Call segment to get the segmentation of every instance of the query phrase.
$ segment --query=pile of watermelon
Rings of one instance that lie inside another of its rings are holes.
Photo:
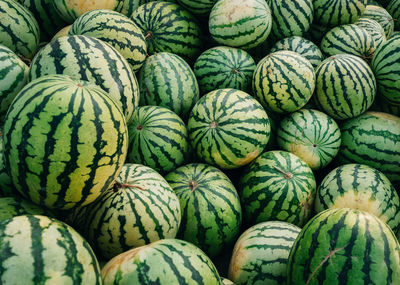
[[[91,1],[76,0],[0,0],[0,284],[378,284],[400,284],[400,0],[174,0],[162,1],[134,0]]]

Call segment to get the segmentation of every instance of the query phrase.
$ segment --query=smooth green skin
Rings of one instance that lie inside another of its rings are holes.
[[[386,38],[389,39],[393,33],[394,31],[394,21],[392,17],[385,8],[378,6],[372,5],[368,5],[362,16],[363,18],[367,18],[372,19],[378,22],[383,28],[385,32]]]
[[[179,231],[177,236],[196,245],[211,257],[215,257],[229,247],[235,240],[239,232],[242,220],[242,212],[239,197],[234,186],[227,176],[221,171],[215,167],[204,164],[187,164],[164,176],[177,195],[180,201],[182,216],[182,220]]]
[[[146,246],[130,250],[117,256],[109,261],[103,268],[101,272],[103,283],[105,285],[118,284],[122,285],[137,284],[158,284],[162,285],[181,284],[202,284],[217,285],[221,284],[220,277],[214,265],[207,255],[194,245],[184,241],[176,239],[165,239]]]
[[[317,213],[333,208],[350,208],[365,211],[378,217],[384,222],[390,226],[395,233],[400,227],[400,207],[399,196],[388,178],[381,172],[369,166],[360,164],[345,164],[333,170],[326,176],[318,187],[314,208]]]
[[[10,0],[2,0],[0,3],[0,16],[1,20],[0,27],[0,44],[9,48],[17,54],[29,59],[32,59],[38,49],[40,34],[39,25],[32,13],[24,6],[16,1]]]
[[[324,113],[316,110],[308,109],[302,109],[285,117],[281,122],[277,132],[277,142],[281,149],[288,151],[296,155],[305,161],[311,169],[316,170],[321,169],[331,162],[338,152],[341,144],[341,135],[339,127],[334,120]]]
[[[24,215],[43,215],[53,217],[54,213],[44,208],[38,206],[20,197],[15,196],[13,197],[6,197],[0,198],[0,222],[17,216]]]
[[[321,284],[320,278],[324,279],[323,284],[335,285],[344,284],[372,284],[376,285],[387,284],[396,284],[400,277],[400,245],[390,227],[374,216],[365,212],[345,208],[327,210],[316,215],[305,225],[296,240],[290,252],[287,270],[287,285],[299,284],[317,285]]]
[[[367,5],[367,0],[335,0],[327,2],[326,0],[313,0],[314,12],[314,19],[315,23],[327,27],[331,26],[332,27],[345,24],[349,24],[354,23],[357,19],[361,17],[365,10]]]

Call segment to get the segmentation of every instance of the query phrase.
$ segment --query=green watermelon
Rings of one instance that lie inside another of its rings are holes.
[[[51,75],[41,77],[25,86],[13,101],[7,114],[4,127],[4,153],[5,165],[17,190],[37,204],[56,209],[67,209],[87,204],[93,201],[108,188],[118,174],[125,160],[128,142],[128,136],[127,126],[122,112],[116,103],[100,88],[86,81],[78,81],[64,75]]]
[[[152,1],[150,0],[124,0],[122,8],[120,12],[125,15],[128,16],[132,14],[137,8],[146,3]]]
[[[209,31],[214,40],[223,45],[245,49],[256,47],[266,40],[271,31],[272,23],[272,18],[270,8],[265,0],[220,0],[212,8],[209,18]]]
[[[340,164],[353,163],[365,164],[374,168],[384,173],[396,187],[400,185],[400,130],[400,118],[389,114],[371,111],[347,121],[341,126],[342,138],[342,142],[338,157]]]
[[[18,195],[16,190],[12,183],[11,179],[7,171],[4,160],[4,156],[3,152],[4,150],[3,135],[3,127],[1,127],[0,132],[0,197],[9,197],[13,196]]]
[[[148,57],[145,61],[139,72],[138,77],[140,93],[140,105],[156,105],[165,107],[171,110],[177,114],[186,121],[191,110],[199,98],[199,87],[195,75],[189,65],[179,56],[175,54],[167,52],[160,52]]]
[[[190,12],[197,16],[208,16],[211,11],[212,7],[214,6],[217,1],[218,0],[199,0],[195,1],[191,0],[177,0],[176,2],[186,9]]]
[[[54,216],[54,213],[42,207],[40,207],[32,203],[27,200],[17,196],[12,197],[4,197],[0,198],[0,221],[3,221],[12,218],[16,216],[27,215],[42,215],[52,217]]]
[[[286,280],[286,268],[290,250],[301,229],[294,225],[285,222],[273,221],[268,221],[252,226],[243,233],[236,242],[230,262],[228,277],[236,284],[267,284],[276,285],[285,284]]]
[[[240,180],[239,187],[239,193],[243,207],[244,219],[248,225],[253,225],[261,222],[275,220],[288,222],[301,227],[307,222],[310,216],[316,189],[316,182],[312,171],[303,160],[291,153],[284,151],[270,151],[265,152],[243,170]]]
[[[234,89],[219,89],[209,93],[201,98],[193,108],[189,118],[188,125],[189,140],[194,151],[201,160],[223,169],[231,169],[240,167],[249,163],[257,157],[264,149],[269,139],[270,133],[270,125],[267,113],[257,101],[250,95],[242,91]]]
[[[345,164],[333,170],[326,176],[318,187],[315,202],[315,210],[317,213],[332,208],[350,208],[364,211],[376,216],[391,227],[395,233],[400,227],[400,206],[399,197],[396,190],[385,175],[379,171],[366,165],[358,164]]]
[[[178,197],[180,202],[182,215],[182,220],[179,231],[177,236],[196,245],[212,257],[216,256],[233,243],[239,232],[242,220],[242,214],[239,197],[234,186],[228,177],[221,171],[215,167],[204,164],[194,164],[184,165],[164,176],[173,189]]]
[[[110,260],[102,269],[101,274],[104,285],[119,284],[150,284],[169,285],[173,284],[182,285],[188,284],[211,285],[219,285],[221,282],[218,272],[211,260],[199,248],[188,242],[176,239],[164,239],[145,246],[133,249],[119,255]]]
[[[87,242],[71,227],[64,223],[49,217],[37,215],[22,215],[5,220],[0,222],[0,284],[82,284],[89,285],[94,284],[98,285],[102,284],[99,264],[92,250]]]
[[[400,36],[395,36],[382,45],[376,52],[372,61],[371,65],[373,70],[376,77],[378,92],[380,95],[384,96],[387,101],[391,104],[398,105],[400,106]]]
[[[157,106],[145,106],[137,108],[132,121],[128,126],[129,142],[127,161],[133,163],[143,164],[152,168],[161,173],[166,173],[175,169],[185,163],[189,155],[189,145],[186,125],[178,115],[168,109]]]
[[[141,31],[131,19],[115,11],[103,9],[93,10],[85,13],[75,20],[71,27],[68,34],[71,35],[83,35],[97,38],[113,46],[128,62],[134,72],[138,71],[142,65],[147,55],[147,50],[145,38]]]
[[[316,92],[314,98],[318,106],[327,114],[335,119],[342,120],[355,117],[365,112],[372,104],[374,100],[376,92],[376,82],[375,77],[371,69],[365,61],[356,56],[348,54],[339,54],[330,57],[323,61],[316,71]]]
[[[314,14],[313,1],[311,0],[287,0],[283,1],[279,0],[266,0],[271,10],[272,18],[272,29],[271,33],[273,34],[275,38],[279,40],[287,37],[296,36],[301,36],[307,31],[308,31],[313,20],[313,12]]]
[[[385,32],[381,25],[377,22],[374,20],[367,18],[361,18],[354,23],[354,24],[365,29],[371,36],[373,39],[376,45],[376,49],[377,49],[387,41]]]
[[[0,121],[3,121],[10,104],[20,90],[23,88],[27,81],[28,67],[13,51],[5,46],[0,45],[0,98]]]
[[[327,210],[318,214],[303,227],[291,250],[287,270],[287,284],[294,284],[299,285],[306,284],[310,285],[327,284],[373,284],[377,285],[388,284],[397,284],[400,279],[400,246],[389,226],[373,215],[366,212],[344,208]]]
[[[164,238],[175,238],[181,219],[181,214],[179,200],[171,187],[163,177],[151,168],[137,164],[125,164],[112,187],[93,203],[82,209],[74,210],[85,214],[73,213],[78,218],[86,219],[83,221],[74,221],[80,225],[86,225],[81,229],[96,252],[108,259],[113,257],[132,248],[142,246]]]
[[[308,60],[296,52],[290,51],[278,51],[268,55],[259,62],[253,75],[253,92],[256,98],[267,110],[282,114],[296,111],[304,106],[312,96],[315,86],[315,77],[314,68]]]
[[[311,41],[306,39],[299,36],[294,36],[285,38],[275,43],[275,44],[270,50],[270,54],[278,51],[285,50],[296,52],[308,60],[312,64],[314,68],[317,68],[319,64],[323,61],[324,57],[318,46]]]
[[[366,0],[333,0],[329,1],[323,0],[313,0],[314,12],[314,18],[316,23],[324,26],[328,26],[332,27],[340,25],[349,24],[354,23],[357,19],[361,17],[365,10],[367,5]]]
[[[362,16],[364,18],[368,18],[377,21],[383,28],[385,32],[387,40],[391,37],[391,36],[394,30],[394,21],[392,17],[388,12],[387,10],[382,7],[373,5],[368,5]]]
[[[387,12],[391,15],[394,21],[394,26],[396,30],[400,30],[400,0],[392,0],[390,2],[386,8]]]
[[[39,25],[34,16],[26,7],[14,0],[2,0],[0,3],[0,45],[4,45],[20,56],[30,59],[34,56],[38,48],[40,35]]]
[[[177,4],[161,1],[153,1],[144,4],[128,15],[142,31],[145,36],[147,44],[147,50],[150,55],[161,52],[170,52],[182,57],[189,61],[191,61],[199,55],[202,45],[200,38],[201,34],[201,30],[195,18],[183,8]]]
[[[290,114],[281,121],[277,133],[277,142],[281,149],[293,153],[305,161],[311,169],[316,170],[324,167],[331,162],[338,152],[341,144],[341,133],[339,128],[335,121],[326,114],[316,110],[310,109],[303,109]]]
[[[251,90],[251,83],[252,75],[256,66],[252,57],[245,50],[223,46],[218,46],[205,51],[199,56],[194,64],[193,70],[198,81],[200,89],[203,94],[219,89],[226,88],[232,88],[244,91],[246,92]]]
[[[29,80],[31,81],[42,76],[52,74],[62,74],[69,75],[79,80],[89,81],[99,86],[105,91],[117,102],[122,109],[128,123],[133,115],[134,108],[138,106],[139,102],[139,95],[138,84],[135,75],[126,60],[112,47],[101,40],[91,37],[80,35],[61,37],[51,42],[41,49],[33,60],[29,70]]]

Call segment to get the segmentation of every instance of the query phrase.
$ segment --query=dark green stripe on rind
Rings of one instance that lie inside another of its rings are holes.
[[[383,28],[385,32],[387,40],[388,39],[389,39],[393,33],[394,29],[394,21],[392,17],[388,12],[387,10],[382,7],[377,6],[373,5],[368,5],[362,16],[362,18],[368,18],[377,21]]]
[[[386,8],[387,12],[391,15],[394,21],[394,26],[396,30],[400,30],[400,0],[392,0],[388,5]]]
[[[383,44],[386,42],[386,36],[385,32],[380,24],[374,20],[367,18],[361,18],[354,23],[354,24],[365,29],[371,36],[373,39],[376,45],[376,49],[377,49]]]
[[[365,0],[345,0],[347,1],[339,0],[332,0],[328,1],[324,0],[313,0],[314,12],[314,17],[315,23],[324,26],[332,26],[332,27],[345,24],[349,24],[353,23],[363,14],[365,10],[367,5]]]

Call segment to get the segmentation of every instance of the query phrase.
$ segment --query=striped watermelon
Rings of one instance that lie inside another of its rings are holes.
[[[235,245],[230,262],[228,277],[236,284],[267,284],[276,285],[285,284],[286,280],[286,269],[290,250],[301,229],[294,225],[285,222],[273,221],[256,224],[249,228],[240,236]]]
[[[310,62],[298,53],[290,51],[278,51],[267,56],[259,62],[253,75],[253,93],[257,99],[267,110],[283,114],[296,111],[304,106],[312,96],[315,86],[315,76],[314,69]]]
[[[265,0],[220,0],[212,8],[209,19],[209,30],[211,35],[219,44],[246,49],[256,47],[266,40],[271,31],[272,23],[272,18],[270,8]]]
[[[40,28],[40,32],[41,40],[45,41],[50,39],[62,28],[68,24],[60,18],[57,14],[54,8],[53,4],[54,0],[18,0],[18,2],[22,4],[29,9],[32,13],[34,17],[38,22]]]
[[[176,2],[186,9],[190,12],[197,16],[204,16],[204,17],[208,16],[211,11],[212,8],[217,1],[218,0],[199,0],[195,1],[191,0],[177,0]]]
[[[125,15],[128,16],[132,14],[137,8],[146,3],[152,1],[150,0],[124,0],[122,8],[120,12]]]
[[[122,112],[115,102],[100,88],[88,82],[74,80],[67,76],[61,75],[53,75],[42,77],[26,85],[13,101],[7,114],[4,127],[4,153],[5,165],[9,172],[14,185],[21,194],[31,199],[34,203],[56,209],[68,209],[73,207],[87,204],[95,200],[111,184],[123,165],[126,156],[128,140],[127,135],[127,127]]]
[[[86,207],[88,209],[77,209],[78,212],[82,210],[85,215],[74,214],[78,217],[85,219],[83,232],[96,252],[109,259],[132,248],[142,246],[164,238],[175,238],[181,219],[181,214],[179,200],[171,187],[161,175],[149,167],[137,164],[125,164],[117,178],[115,184],[97,200]]]
[[[253,225],[261,222],[274,220],[285,221],[296,225],[300,227],[307,222],[310,216],[316,188],[316,182],[312,171],[305,162],[295,155],[285,151],[270,151],[265,152],[252,163],[244,169],[240,179],[239,193],[243,207],[244,217],[245,222],[249,225]]]
[[[193,69],[203,95],[217,89],[228,88],[232,88],[244,91],[246,92],[251,90],[251,81],[252,75],[256,66],[252,57],[244,50],[223,46],[218,46],[205,51],[199,56],[194,64]]]
[[[200,99],[193,108],[189,118],[188,125],[189,140],[194,151],[201,160],[223,169],[231,169],[240,167],[249,163],[257,157],[264,149],[269,139],[270,133],[270,125],[267,113],[257,101],[250,95],[242,91],[234,89],[219,89],[209,93]]]
[[[0,121],[3,121],[10,104],[19,91],[23,88],[26,83],[27,79],[28,67],[13,51],[5,46],[0,45],[0,100]]]
[[[239,232],[242,220],[242,212],[239,197],[234,186],[227,176],[221,171],[215,167],[204,164],[198,164],[196,163],[183,166],[164,176],[175,192],[179,199],[182,213],[182,222],[177,236],[196,245],[212,257],[216,256],[233,243]]]
[[[124,0],[98,0],[94,1],[78,0],[53,0],[53,5],[56,12],[63,20],[70,24],[71,24],[80,16],[89,11],[99,9],[108,9],[110,10],[121,11]]]
[[[201,34],[201,30],[195,18],[188,12],[177,4],[160,1],[153,1],[148,3],[143,4],[130,15],[128,15],[142,31],[145,36],[147,44],[147,50],[150,55],[161,52],[170,52],[182,57],[187,60],[191,61],[199,55],[202,45],[200,38]]]
[[[26,215],[43,215],[53,217],[54,213],[44,208],[38,206],[28,201],[17,196],[13,197],[6,197],[0,198],[0,222],[17,216]]]
[[[314,98],[318,106],[326,113],[335,119],[341,120],[355,117],[365,112],[372,104],[374,100],[376,92],[376,81],[373,72],[366,62],[357,56],[346,54],[339,54],[330,57],[323,61],[316,71],[316,92]]]
[[[0,44],[6,46],[20,56],[30,59],[34,56],[38,48],[40,36],[39,25],[34,16],[26,7],[14,0],[2,0],[0,3]]]
[[[387,12],[391,15],[394,21],[394,27],[396,30],[400,30],[400,0],[392,0],[388,5],[386,8]]]
[[[350,54],[358,56],[366,60],[371,60],[375,51],[377,46],[374,40],[370,34],[363,28],[355,24],[349,24],[345,25],[342,25],[334,28],[327,33],[325,35],[321,42],[320,46],[323,53],[324,53],[328,56],[332,56],[338,54]]]
[[[280,40],[286,37],[297,36],[301,36],[307,31],[308,31],[313,20],[313,15],[314,9],[312,0],[289,0],[284,1],[278,0],[266,0],[271,10],[272,18],[272,33],[276,39]]]
[[[172,284],[183,285],[188,284],[211,285],[216,285],[221,283],[220,277],[213,263],[199,248],[188,242],[176,239],[164,239],[142,247],[133,249],[117,256],[108,262],[102,269],[101,274],[104,285],[119,284],[154,284],[167,285]]]
[[[323,61],[324,57],[318,46],[311,41],[306,39],[299,36],[294,36],[285,38],[275,43],[275,44],[270,50],[270,54],[278,51],[285,50],[296,52],[308,60],[312,64],[314,68],[317,68],[319,64]]]
[[[29,72],[29,80],[31,81],[42,76],[52,74],[62,74],[69,75],[79,80],[89,81],[99,86],[104,90],[117,102],[124,112],[127,123],[131,120],[134,109],[139,104],[139,95],[138,84],[135,75],[126,60],[113,48],[99,39],[80,35],[61,37],[51,42],[40,50],[33,60]]]
[[[392,17],[388,12],[387,10],[382,7],[373,5],[368,5],[362,16],[364,18],[368,18],[377,21],[383,28],[385,32],[387,40],[391,37],[391,36],[394,30],[394,21]]]
[[[8,173],[7,174],[7,169],[5,165],[3,150],[4,152],[3,133],[3,129],[1,126],[0,137],[0,197],[9,197],[14,196],[17,192],[14,187],[12,183],[11,179]]]
[[[345,164],[333,170],[326,176],[318,187],[315,202],[315,210],[317,213],[328,209],[337,208],[350,208],[367,212],[376,216],[391,227],[394,232],[400,229],[400,204],[399,197],[395,189],[387,177],[379,171],[366,165],[358,164]]]
[[[102,283],[99,264],[92,250],[87,242],[71,227],[64,223],[48,217],[37,215],[22,215],[0,222],[0,272],[0,284],[82,284],[89,285]]]
[[[138,77],[140,93],[140,105],[156,105],[165,107],[171,110],[177,114],[186,121],[191,110],[199,98],[199,87],[195,75],[189,65],[180,56],[167,52],[160,52],[148,57],[145,61],[139,72]]]
[[[365,212],[346,208],[328,210],[318,214],[302,229],[291,250],[287,270],[287,284],[294,284],[299,285],[306,284],[310,285],[325,284],[397,284],[400,279],[400,253],[399,244],[390,228],[375,216]]]
[[[366,0],[334,0],[330,1],[322,0],[313,0],[314,12],[314,18],[316,23],[325,26],[335,26],[353,23],[359,18],[360,18],[366,8]]]
[[[376,45],[376,49],[377,49],[387,41],[386,39],[386,35],[384,30],[380,24],[374,20],[367,18],[359,18],[361,19],[357,20],[354,24],[365,29],[371,36],[373,39]]]
[[[341,132],[336,122],[327,115],[319,111],[311,109],[302,109],[291,114],[284,118],[280,123],[277,133],[277,140],[278,144],[282,150],[288,151],[296,155],[305,161],[311,169],[316,170],[324,167],[331,162],[338,152],[341,144]]]
[[[185,163],[189,155],[189,147],[187,129],[185,124],[180,117],[168,109],[157,106],[144,106],[138,108],[131,123],[128,124],[129,144],[127,161],[133,163],[139,163],[150,167],[161,173],[166,173],[175,169]]]
[[[366,113],[353,119],[347,121],[341,126],[342,136],[342,144],[338,156],[339,160],[342,164],[349,163],[358,163],[368,165],[384,173],[391,181],[396,186],[400,186],[400,122],[400,118],[389,114],[378,112],[366,112]]]
[[[382,96],[391,104],[398,105],[400,106],[400,36],[396,36],[390,39],[377,50],[372,61],[371,65],[377,80],[378,93]]]
[[[128,62],[134,72],[138,71],[146,58],[147,52],[146,42],[144,36],[141,31],[131,19],[115,11],[103,9],[88,11],[75,20],[69,32],[69,35],[83,35],[97,38],[113,46]]]

